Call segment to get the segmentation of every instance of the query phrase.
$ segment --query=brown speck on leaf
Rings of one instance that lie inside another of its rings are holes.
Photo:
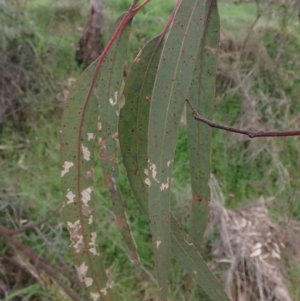
[[[123,229],[122,228],[127,226],[127,221],[125,217],[123,217],[116,215],[115,218],[117,225],[119,229]]]
[[[118,159],[116,158],[115,154],[110,154],[109,156],[109,160],[113,162],[114,163],[118,163]]]
[[[194,203],[195,203],[199,202],[203,204],[204,205],[208,205],[210,200],[205,199],[201,198],[202,197],[196,194],[194,196],[193,194],[192,201]]]
[[[102,139],[100,143],[100,158],[105,159],[106,157],[106,147],[107,149],[106,142],[106,137],[102,138]]]
[[[104,173],[104,178],[106,186],[111,187],[113,183],[112,184],[111,177],[106,173]]]

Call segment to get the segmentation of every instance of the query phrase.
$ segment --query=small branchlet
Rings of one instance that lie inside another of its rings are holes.
[[[186,101],[191,108],[193,112],[193,115],[195,119],[196,120],[206,124],[211,127],[231,132],[248,136],[250,138],[271,137],[285,137],[296,136],[300,136],[300,131],[264,131],[254,132],[240,129],[224,125],[220,125],[202,117],[197,111],[189,99],[186,99]]]

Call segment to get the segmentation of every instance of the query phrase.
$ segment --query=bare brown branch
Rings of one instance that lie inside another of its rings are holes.
[[[231,132],[248,136],[249,138],[270,137],[285,137],[296,136],[300,136],[300,131],[264,131],[254,132],[240,129],[224,125],[221,125],[213,122],[202,117],[197,111],[189,99],[186,99],[186,101],[191,108],[192,109],[195,120],[199,121],[206,124],[211,127]]]

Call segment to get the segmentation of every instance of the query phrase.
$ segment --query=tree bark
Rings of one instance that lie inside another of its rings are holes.
[[[85,28],[82,36],[79,42],[79,48],[76,53],[76,61],[80,64],[88,65],[91,62],[97,59],[103,50],[102,35],[103,22],[104,22],[103,12],[104,0],[90,0],[90,4],[89,11]]]

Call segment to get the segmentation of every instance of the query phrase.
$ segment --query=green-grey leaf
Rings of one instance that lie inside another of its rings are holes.
[[[148,176],[144,175],[147,168],[147,142],[149,115],[151,95],[158,65],[163,45],[163,36],[157,36],[146,44],[139,53],[135,59],[124,89],[124,94],[126,102],[120,112],[119,127],[119,131],[120,147],[124,164],[126,168],[128,177],[136,199],[143,212],[148,216],[148,188],[144,182]]]
[[[61,135],[62,167],[63,217],[69,229],[72,243],[70,248],[73,261],[76,267],[79,278],[87,287],[90,299],[94,301],[100,298],[105,301],[113,301],[112,285],[108,282],[104,267],[99,254],[95,224],[93,191],[94,187],[94,148],[97,135],[97,125],[99,128],[99,100],[106,102],[111,101],[107,97],[112,89],[118,89],[122,78],[122,64],[126,50],[130,26],[126,28],[115,41],[101,65],[99,72],[96,78],[96,84],[93,88],[96,67],[99,63],[99,59],[84,71],[71,91],[63,114]],[[111,134],[111,139],[116,138],[117,128],[117,121],[112,118],[113,124],[113,134],[106,130],[105,135]],[[135,245],[132,238],[130,247],[133,258],[137,258]],[[112,158],[112,148],[110,143],[108,158]],[[111,118],[104,112],[104,124],[107,129],[106,117]],[[127,231],[126,235],[127,243],[131,237]],[[129,226],[122,220],[124,229]],[[101,91],[101,99],[96,91]],[[117,182],[117,173],[113,173],[116,177]]]
[[[200,41],[199,36],[202,36],[204,22],[205,20],[205,1],[196,0],[183,0],[180,5],[173,22],[167,39],[163,49],[152,94],[150,111],[148,137],[148,177],[147,179],[149,187],[149,215],[157,277],[161,292],[162,300],[167,300],[168,282],[168,278],[170,267],[170,252],[171,248],[170,227],[170,188],[172,173],[172,169],[177,139],[178,129],[185,98],[187,97],[197,56],[199,49]]]
[[[195,121],[191,110],[187,106],[187,121],[188,143],[189,158],[191,174],[192,192],[193,195],[189,235],[189,239],[193,244],[199,251],[208,219],[210,198],[210,190],[209,186],[211,153],[211,128],[207,125]],[[199,52],[191,86],[189,93],[189,98],[202,117],[212,120],[212,118],[215,96],[216,66],[217,56],[217,52],[219,44],[220,26],[219,17],[216,0],[206,2],[206,22],[201,45],[201,51]]]
[[[171,226],[172,252],[174,256],[177,261],[201,287],[212,300],[217,301],[229,301],[229,299],[225,292],[223,288],[215,276],[209,268],[202,257],[199,252],[197,252],[193,244],[189,244],[184,240],[185,234],[181,230],[172,214],[171,222]]]
[[[147,148],[147,139],[149,116],[149,96],[152,90],[154,84],[155,76],[163,43],[162,37],[156,37],[145,45],[136,58],[126,83],[124,91],[126,102],[120,113],[119,128],[119,132],[120,146],[124,163],[132,190],[138,204],[143,213],[148,217],[148,188],[145,183],[147,176],[144,171],[147,167],[147,158],[146,154]],[[172,252],[179,263],[185,268],[208,295],[216,301],[229,301],[219,282],[207,266],[201,256],[192,245],[188,245],[184,238],[184,234],[180,229],[173,215],[171,215],[171,233]]]
[[[80,281],[84,283],[90,294],[90,298],[95,300],[101,296],[102,300],[109,301],[113,300],[112,290],[110,288],[99,252],[98,247],[97,230],[95,227],[93,188],[94,190],[94,145],[97,128],[98,106],[97,100],[93,95],[89,93],[91,79],[93,76],[97,63],[97,60],[84,71],[71,91],[64,109],[62,120],[61,133],[61,150],[63,206],[62,212],[64,220],[69,230],[71,239],[70,253],[78,274]]]
[[[100,151],[100,156],[101,166],[104,177],[105,183],[110,195],[117,225],[129,251],[132,263],[139,263],[140,261],[137,254],[136,245],[133,239],[128,222],[126,217],[124,204],[121,192],[118,185],[119,169],[117,156],[118,140],[118,132],[119,98],[121,85],[123,78],[123,67],[127,54],[127,47],[130,34],[131,22],[128,22],[121,35],[112,46],[105,59],[102,67],[99,73],[98,81],[99,85],[94,88],[94,92],[99,101],[100,114],[98,124]]]

